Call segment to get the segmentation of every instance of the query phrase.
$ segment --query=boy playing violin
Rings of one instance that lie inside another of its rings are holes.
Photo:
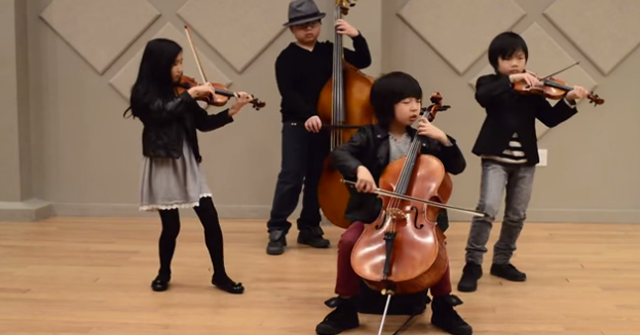
[[[320,12],[313,0],[294,0],[289,5],[289,21],[285,24],[296,38],[296,42],[290,43],[277,57],[275,68],[277,85],[282,98],[281,106],[282,122],[282,155],[281,170],[278,176],[270,217],[267,223],[269,238],[266,253],[272,255],[278,255],[283,253],[287,244],[286,237],[292,224],[287,220],[297,206],[300,193],[304,184],[302,210],[296,226],[299,231],[297,242],[317,248],[328,248],[331,242],[323,237],[324,233],[320,226],[321,218],[318,197],[318,184],[322,173],[323,163],[330,149],[330,132],[321,131],[322,124],[316,108],[321,91],[332,75],[333,53],[333,43],[318,41],[325,13]],[[360,69],[368,67],[372,62],[367,42],[360,32],[344,20],[340,19],[335,24],[338,33],[349,36],[352,40],[355,51],[344,48],[344,57],[347,62]]]
[[[418,135],[426,137],[423,142],[422,153],[436,156],[444,165],[446,172],[456,174],[463,172],[466,166],[466,162],[454,139],[432,124],[425,117],[420,117],[422,90],[418,82],[408,74],[400,72],[394,72],[383,76],[374,82],[371,91],[370,98],[378,123],[361,128],[348,142],[337,148],[330,154],[333,166],[347,179],[357,179],[356,188],[359,192],[352,193],[345,215],[352,223],[342,235],[338,244],[338,270],[335,291],[339,297],[332,300],[336,308],[316,327],[316,332],[321,335],[333,335],[359,326],[358,311],[354,298],[358,295],[361,279],[354,271],[351,264],[351,256],[354,246],[364,230],[365,225],[375,221],[381,210],[381,201],[373,192],[377,188],[376,183],[389,163],[406,155],[417,131],[410,126],[419,119]],[[451,295],[451,285],[448,267],[440,282],[430,288],[433,298],[431,323],[453,335],[472,335],[472,329],[457,313],[453,308],[463,302],[458,297]],[[438,218],[438,227],[447,227],[446,214]]]
[[[530,86],[539,86],[543,83],[533,74],[525,70],[528,57],[528,48],[523,38],[514,32],[505,32],[496,36],[489,45],[488,58],[496,73],[482,76],[477,80],[475,97],[477,101],[486,111],[486,117],[472,151],[482,159],[482,170],[480,194],[477,210],[487,213],[490,217],[473,217],[466,249],[466,263],[458,287],[458,291],[471,292],[476,290],[478,280],[482,275],[482,263],[493,222],[499,209],[505,187],[506,185],[506,208],[499,239],[495,245],[492,265],[490,271],[492,275],[512,281],[526,281],[526,275],[509,262],[516,248],[516,242],[522,230],[532,192],[535,165],[539,162],[535,121],[537,119],[550,128],[557,126],[577,113],[576,99],[586,98],[588,91],[578,85],[553,107],[542,95],[522,95],[514,92],[514,84],[523,82]]]

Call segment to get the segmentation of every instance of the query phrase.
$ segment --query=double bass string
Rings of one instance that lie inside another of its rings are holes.
[[[343,69],[342,65],[343,55],[343,43],[342,35],[338,33],[337,29],[334,29],[334,40],[335,42],[333,60],[333,104],[331,125],[335,126],[342,123],[344,110],[343,100],[344,96],[343,91]],[[342,144],[342,132],[337,128],[330,128],[331,134],[331,147],[334,148]],[[334,17],[337,19],[341,17],[341,8],[338,6],[334,6]]]

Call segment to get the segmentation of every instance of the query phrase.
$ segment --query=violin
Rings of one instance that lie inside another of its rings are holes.
[[[219,83],[210,83],[214,88],[215,95],[209,94],[203,97],[196,98],[198,100],[203,101],[210,105],[220,107],[225,105],[228,101],[230,97],[236,97],[239,95],[235,92],[229,91],[227,87]],[[194,78],[183,75],[180,79],[175,88],[176,94],[181,94],[192,87],[200,85]],[[206,78],[202,69],[202,67],[187,25],[184,26],[186,35],[197,65],[203,83],[209,82]],[[266,105],[264,102],[252,96],[251,104],[252,103],[254,109],[258,110]]]
[[[559,100],[564,98],[568,92],[572,91],[573,87],[569,85],[566,81],[553,77],[554,75],[564,71],[580,63],[576,62],[568,67],[544,78],[537,78],[540,82],[535,86],[529,86],[526,82],[522,81],[514,83],[514,90],[521,94],[536,94],[552,100]],[[595,106],[604,104],[604,100],[592,92],[587,95],[589,103],[593,103]]]
[[[210,83],[214,88],[215,96],[210,94],[196,99],[207,103],[207,104],[219,107],[224,106],[228,101],[230,97],[237,97],[238,93],[227,90],[227,87],[219,83]],[[194,78],[183,75],[180,80],[175,89],[177,95],[179,95],[186,91],[192,87],[200,85]],[[259,110],[265,106],[266,104],[253,96],[251,102],[254,109]]]
[[[371,288],[388,296],[382,319],[383,324],[392,294],[411,294],[426,290],[436,284],[446,272],[448,258],[445,247],[445,235],[437,225],[437,218],[441,208],[457,210],[479,216],[488,217],[486,213],[446,205],[452,193],[453,183],[442,162],[434,156],[421,153],[424,136],[415,133],[407,155],[390,163],[382,174],[378,182],[379,188],[374,192],[382,199],[382,208],[376,220],[366,225],[362,234],[354,246],[351,256],[351,264],[354,270],[365,282]],[[442,103],[442,96],[435,92],[431,100],[435,103],[425,111],[433,115],[440,109],[447,108]],[[352,186],[354,182],[342,181]]]

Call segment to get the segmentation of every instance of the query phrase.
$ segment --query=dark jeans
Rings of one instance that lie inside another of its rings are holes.
[[[308,132],[304,126],[304,122],[284,122],[282,130],[282,150],[281,170],[278,176],[270,218],[267,224],[269,232],[276,230],[288,231],[291,225],[287,220],[297,206],[301,190],[304,186],[301,217],[297,221],[297,229],[319,227],[321,218],[318,200],[318,183],[322,173],[323,163],[330,150],[330,132],[324,131],[317,133]]]

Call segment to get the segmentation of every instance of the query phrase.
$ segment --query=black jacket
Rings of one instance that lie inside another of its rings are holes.
[[[232,122],[233,118],[229,116],[228,109],[214,115],[209,115],[206,110],[202,109],[195,100],[186,92],[169,100],[160,100],[150,101],[140,106],[135,106],[134,115],[140,119],[144,126],[142,137],[143,156],[161,158],[180,158],[183,154],[182,148],[184,140],[188,141],[198,164],[202,161],[199,148],[196,130],[205,132],[214,130]]]
[[[346,143],[332,151],[330,155],[332,164],[343,176],[347,180],[357,181],[357,168],[361,165],[365,166],[371,173],[376,182],[389,164],[389,153],[390,149],[388,132],[379,125],[369,125],[363,127]],[[446,171],[451,174],[456,175],[463,172],[466,167],[466,161],[455,140],[448,136],[452,146],[446,147],[437,141],[430,138],[423,138],[422,153],[433,155],[442,161]],[[345,217],[352,222],[359,221],[370,223],[376,219],[380,212],[382,203],[376,194],[362,193],[350,187],[351,196],[346,210]],[[448,225],[446,212],[443,208],[442,215],[438,219],[438,224],[444,232]],[[407,127],[408,134],[413,137],[417,130],[411,127]]]
[[[321,91],[333,74],[333,43],[328,41],[322,42],[318,41],[311,52],[294,43],[290,43],[278,56],[275,63],[275,72],[277,87],[282,97],[281,104],[281,116],[283,122],[297,121],[304,122],[310,117],[318,114],[317,107]],[[352,39],[354,51],[343,47],[344,60],[359,69],[369,67],[372,61],[368,44],[364,36],[360,34]]]
[[[557,126],[577,113],[575,104],[570,105],[564,98],[553,106],[543,97],[539,95],[525,95],[515,92],[508,76],[495,74],[481,76],[477,81],[475,97],[477,101],[486,111],[486,117],[472,150],[475,155],[500,155],[507,146],[512,137],[513,133],[517,133],[527,160],[527,165],[536,165],[539,161],[535,123],[536,118],[549,128]]]

